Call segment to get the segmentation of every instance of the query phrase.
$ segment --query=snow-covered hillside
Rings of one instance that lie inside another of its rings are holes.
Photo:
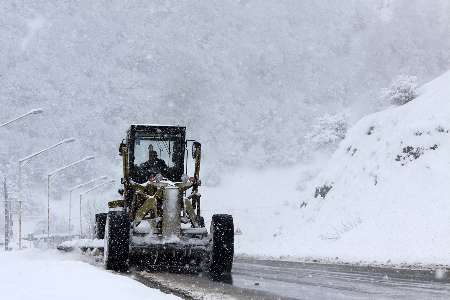
[[[317,179],[315,198],[308,202],[305,215],[314,214],[311,218],[314,228],[320,228],[319,237],[329,245],[319,252],[330,255],[336,251],[336,255],[350,256],[356,258],[380,260],[436,262],[450,262],[450,155],[449,131],[450,127],[450,71],[422,87],[419,92],[419,97],[403,106],[395,107],[368,116],[359,121],[348,133],[347,137],[341,144],[323,173]]]
[[[347,261],[406,263],[450,263],[450,142],[450,71],[420,89],[418,98],[402,106],[394,107],[365,117],[353,127],[323,170],[303,193],[299,202],[293,203],[292,199],[298,197],[294,179],[311,171],[311,167],[300,166],[289,170],[266,171],[261,173],[241,172],[224,180],[228,193],[211,188],[208,195],[214,203],[206,205],[233,213],[243,236],[237,236],[237,252],[241,254],[279,256],[336,258]]]

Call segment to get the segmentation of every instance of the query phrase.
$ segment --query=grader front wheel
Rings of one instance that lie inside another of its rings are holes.
[[[234,253],[234,229],[233,218],[231,215],[220,214],[216,215],[213,215],[211,223],[212,242],[212,246],[209,271],[213,276],[223,276],[231,273]]]
[[[129,235],[130,227],[128,216],[125,212],[117,211],[111,211],[113,212],[108,212],[106,221],[104,241],[104,261],[106,269],[120,272],[124,272],[128,270],[129,247],[130,239]]]

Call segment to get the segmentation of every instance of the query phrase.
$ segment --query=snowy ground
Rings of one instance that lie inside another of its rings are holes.
[[[132,279],[103,270],[86,263],[80,261],[78,256],[62,255],[54,251],[24,250],[25,251],[0,252],[0,292],[7,300],[22,300],[26,299],[41,300],[62,299],[66,300],[95,299],[121,300],[126,299],[180,299],[176,296],[165,294],[157,290],[151,289]]]
[[[258,171],[250,170],[239,170],[233,174],[226,176],[219,187],[209,188],[204,187],[202,205],[206,220],[210,221],[212,213],[228,213],[233,215],[236,229],[241,231],[243,235],[236,235],[235,253],[256,256],[272,256],[295,255],[299,253],[299,244],[296,238],[292,236],[293,229],[300,215],[298,193],[296,186],[298,174],[302,171],[298,168]]]
[[[419,89],[419,97],[406,105],[391,108],[364,118],[353,127],[323,170],[309,185],[304,194],[296,190],[298,180],[308,167],[299,166],[286,170],[267,170],[261,172],[242,170],[226,177],[220,187],[206,189],[203,205],[209,215],[213,212],[233,213],[237,227],[242,231],[242,235],[237,236],[236,253],[243,255],[300,258],[312,257],[351,262],[399,264],[450,264],[450,192],[449,188],[450,176],[449,140],[450,120],[450,72]],[[326,195],[314,197],[316,187],[332,187]],[[304,201],[305,207],[299,208]]]

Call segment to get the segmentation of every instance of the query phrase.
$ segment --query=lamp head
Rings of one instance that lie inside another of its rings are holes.
[[[63,143],[70,143],[75,141],[75,139],[73,138],[69,138],[64,140],[63,139]]]
[[[29,113],[34,115],[43,113],[44,110],[40,108],[36,109],[34,109],[29,112]]]

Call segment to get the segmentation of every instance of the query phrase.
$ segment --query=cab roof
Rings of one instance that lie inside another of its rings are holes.
[[[166,125],[144,124],[132,124],[127,132],[128,137],[135,136],[137,132],[138,133],[143,134],[147,133],[152,134],[168,134],[172,135],[173,134],[178,135],[184,139],[186,131],[186,127],[182,126]]]

